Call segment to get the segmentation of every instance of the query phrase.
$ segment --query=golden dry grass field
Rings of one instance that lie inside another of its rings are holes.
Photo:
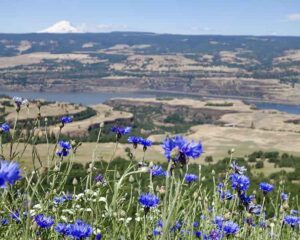
[[[219,118],[223,122],[223,126],[219,126],[210,124],[197,125],[190,128],[191,129],[183,135],[191,140],[202,141],[204,148],[204,153],[198,160],[192,161],[201,164],[207,164],[204,160],[206,156],[212,156],[215,161],[222,159],[227,156],[228,150],[234,148],[236,157],[243,157],[257,150],[285,152],[300,156],[300,125],[286,122],[288,120],[295,119],[299,119],[299,116],[271,110],[256,110],[239,100],[208,100],[204,101],[189,99],[170,99],[160,100],[152,98],[142,99],[131,99],[127,98],[126,101],[131,101],[149,103],[161,103],[173,106],[187,106],[201,111],[201,109],[228,110],[233,110],[237,113],[228,113]],[[71,135],[82,134],[87,134],[89,126],[103,122],[110,122],[120,118],[126,119],[134,117],[131,113],[118,111],[113,110],[111,106],[101,104],[91,106],[97,113],[95,116],[68,124],[63,129],[63,133]],[[99,160],[110,161],[114,149],[115,143],[102,143],[98,144],[96,149],[96,143],[83,142],[77,152],[74,161],[85,164],[92,160],[93,155]],[[80,106],[64,105],[56,103],[41,107],[42,116],[57,116],[69,113],[75,113],[86,108]],[[145,157],[147,161],[159,162],[166,161],[163,155],[163,151],[160,145],[156,144],[147,150]],[[38,144],[36,148],[42,162],[46,165],[48,152],[53,153],[54,144]],[[20,159],[23,165],[28,167],[32,166],[32,146],[28,146],[24,153]],[[20,115],[21,119],[34,117],[37,113],[37,106],[33,104],[28,109],[24,108]],[[119,144],[116,153],[113,157],[119,157],[128,158],[125,148],[133,148],[128,144]],[[275,168],[273,164],[265,163],[264,168],[255,172],[260,173],[269,174],[283,169]],[[165,134],[157,135],[152,135],[148,138],[157,143],[161,143],[166,136],[171,133],[166,132]],[[143,156],[143,151],[139,149],[135,151],[136,160],[141,160]],[[232,102],[232,106],[211,106],[211,104],[223,104]],[[14,115],[9,107],[9,112],[7,119],[13,120]],[[9,150],[9,145],[4,145],[4,152],[7,154]],[[51,131],[57,131],[58,126],[50,126]],[[24,144],[20,144],[18,152],[21,152]],[[291,169],[284,169],[290,172]]]

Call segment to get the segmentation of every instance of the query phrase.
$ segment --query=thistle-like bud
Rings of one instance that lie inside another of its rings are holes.
[[[76,145],[76,141],[75,140],[71,140],[71,142],[70,142],[73,149]]]
[[[230,220],[232,218],[232,214],[229,212],[227,212],[224,216],[225,221],[226,220]]]
[[[34,232],[35,231],[38,229],[38,226],[36,222],[33,222],[31,228]]]
[[[166,186],[161,186],[159,190],[160,195],[161,194],[165,194],[165,190],[166,192],[165,187]]]
[[[74,186],[78,184],[78,180],[75,178],[74,177],[72,183]]]
[[[228,154],[233,154],[235,151],[235,149],[233,148],[229,150],[228,149]]]
[[[130,174],[129,181],[131,183],[133,183],[135,180],[133,176],[131,175]]]
[[[285,201],[282,206],[283,207],[283,211],[284,209],[285,211],[289,209],[289,207],[288,202]]]
[[[193,195],[194,198],[196,199],[198,196],[199,195],[198,192],[194,192]]]

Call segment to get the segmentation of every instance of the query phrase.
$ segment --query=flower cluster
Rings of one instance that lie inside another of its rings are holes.
[[[217,187],[217,191],[219,194],[221,200],[230,200],[234,198],[234,196],[229,190],[225,190],[223,189],[224,185],[223,183],[219,183]]]
[[[116,137],[118,141],[123,135],[128,134],[131,132],[131,127],[115,126],[111,129],[112,131],[112,132],[116,133]]]
[[[87,223],[81,220],[77,220],[72,224],[58,223],[54,228],[56,232],[62,235],[70,237],[76,239],[80,240],[81,239],[87,238],[91,236],[93,232],[93,228]]]
[[[190,157],[194,159],[199,157],[203,152],[203,148],[201,143],[196,143],[193,141],[189,142],[186,138],[185,140],[182,136],[176,136],[173,138],[168,138],[163,141],[163,143],[162,148],[163,146],[165,157],[169,160],[167,161],[173,160],[171,161],[182,163],[180,164],[185,165]]]
[[[142,137],[131,136],[128,138],[128,142],[133,144],[133,147],[136,148],[139,144],[143,146],[143,150],[146,151],[148,147],[150,147],[151,146],[153,142],[150,140],[142,138]]]

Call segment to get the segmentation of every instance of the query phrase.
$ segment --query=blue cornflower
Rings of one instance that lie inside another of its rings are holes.
[[[104,184],[105,183],[105,179],[103,175],[101,174],[97,174],[99,175],[95,176],[95,181],[98,183]]]
[[[221,192],[224,186],[224,184],[220,182],[221,183],[218,183],[217,187],[217,191],[220,192]]]
[[[259,221],[258,226],[261,228],[265,229],[267,226],[267,225],[266,221]]]
[[[55,204],[59,204],[64,203],[64,202],[69,200],[69,201],[73,199],[73,196],[69,194],[66,195],[54,197],[53,201]]]
[[[139,203],[145,208],[150,208],[155,207],[159,204],[160,200],[158,197],[150,193],[144,193],[140,195],[139,199]]]
[[[166,173],[162,168],[161,166],[157,165],[153,165],[153,167],[151,167],[149,171],[152,176],[165,176],[166,174]]]
[[[1,218],[1,224],[2,226],[6,226],[8,223],[8,219],[3,218],[2,220]]]
[[[228,190],[226,191],[221,191],[220,194],[220,199],[225,200],[230,200],[234,198],[234,195]]]
[[[61,204],[61,203],[65,202],[66,199],[62,197],[54,197],[53,202],[56,204]]]
[[[172,160],[176,162],[180,162],[182,164],[186,164],[188,160],[189,156],[190,157],[194,159],[199,157],[203,152],[203,148],[201,143],[196,143],[193,141],[190,142],[182,137],[183,136],[176,136],[173,138],[168,138],[163,141],[163,143],[162,147],[164,150],[164,154],[168,161]]]
[[[18,210],[11,212],[10,215],[11,218],[18,223],[22,220],[21,219],[20,214]]]
[[[230,177],[232,184],[232,188],[238,191],[245,191],[249,188],[250,182],[249,178],[246,176],[235,173],[236,174],[231,174]]]
[[[255,214],[256,215],[260,215],[262,211],[262,206],[257,204],[251,203],[250,203],[248,207],[248,212],[251,213]]]
[[[297,227],[300,223],[300,218],[295,216],[290,215],[286,215],[288,216],[285,216],[283,222],[284,220],[284,223],[291,226],[292,227]]]
[[[0,135],[1,133],[5,133],[9,132],[10,128],[9,124],[8,123],[4,123],[0,125]]]
[[[244,166],[240,166],[237,164],[235,163],[237,162],[234,162],[230,165],[231,167],[234,171],[236,173],[240,175],[243,175],[247,170]]]
[[[54,223],[54,218],[50,216],[46,216],[42,214],[39,214],[35,216],[35,221],[39,227],[44,228],[50,228]]]
[[[171,233],[173,231],[175,231],[180,230],[183,225],[183,222],[181,220],[177,220],[175,223],[175,225],[170,228]]]
[[[263,191],[264,194],[266,194],[270,192],[274,189],[274,186],[268,183],[265,183],[263,182],[259,184],[259,189]]]
[[[163,227],[163,221],[160,219],[159,219],[156,224],[156,227],[153,231],[153,235],[156,236],[161,235],[161,231]]]
[[[147,139],[142,138],[140,139],[140,143],[143,147],[143,150],[146,151],[148,147],[152,146],[152,141]]]
[[[193,225],[194,228],[199,227],[199,222],[195,221],[194,220]]]
[[[21,105],[23,100],[21,97],[14,96],[13,98],[13,102],[14,101],[16,105]]]
[[[216,229],[212,229],[214,230],[211,230],[207,238],[207,239],[212,240],[220,240],[222,237],[222,235],[220,231]]]
[[[74,238],[79,240],[84,238],[88,238],[92,233],[93,231],[92,227],[88,224],[81,220],[76,220],[74,224],[68,224],[66,228],[66,235],[67,235]]]
[[[65,149],[70,150],[71,149],[71,145],[70,142],[66,141],[63,141],[63,140],[59,142],[60,147]]]
[[[13,100],[18,108],[20,108],[21,105],[27,105],[28,104],[28,100],[21,97],[15,97],[17,96],[13,97]]]
[[[112,128],[112,132],[116,133],[117,139],[118,141],[122,136],[123,135],[130,133],[131,129],[131,127],[115,126]]]
[[[254,201],[255,197],[254,195],[250,195],[248,196],[244,193],[243,193],[239,195],[241,202],[245,205],[247,205],[251,203],[252,201],[253,199]]]
[[[193,174],[186,174],[185,177],[185,181],[190,184],[192,182],[197,181],[198,177],[197,175]]]
[[[153,230],[152,234],[153,232],[153,236],[157,236],[161,235],[161,230],[156,229],[154,230]]]
[[[156,226],[163,228],[161,227],[163,227],[163,223],[162,219],[159,219],[157,222]]]
[[[200,231],[195,231],[194,233],[196,238],[201,238],[202,236],[202,232]]]
[[[134,148],[136,148],[139,143],[140,145],[141,139],[141,137],[131,136],[129,137],[128,138],[128,142],[133,144]]]
[[[65,235],[66,233],[66,229],[67,225],[64,223],[58,223],[54,228],[55,231],[60,234]]]
[[[59,150],[55,153],[60,157],[64,157],[68,156],[71,148],[71,144],[70,142],[61,140],[60,142],[59,140],[59,144],[61,148],[61,150]]]
[[[222,227],[224,220],[225,219],[221,216],[216,216],[213,221],[214,225],[215,223],[220,229]]]
[[[229,200],[233,199],[234,195],[228,190],[223,190],[224,185],[223,183],[219,183],[217,187],[217,192],[219,193],[220,199],[225,200]]]
[[[61,117],[61,122],[62,124],[71,123],[73,121],[73,117],[71,116],[65,116]]]
[[[8,183],[12,185],[13,184],[18,180],[21,178],[21,171],[18,163],[11,161],[0,160],[0,187],[2,188],[6,188],[7,184]]]
[[[288,194],[287,194],[283,192],[280,194],[280,196],[282,201],[287,201],[288,199]]]
[[[291,215],[298,215],[298,211],[294,209],[291,209],[290,212]]]
[[[238,224],[237,224],[232,221],[227,221],[225,222],[224,222],[221,229],[219,230],[221,230],[227,235],[232,235],[236,234],[239,230],[239,228]]]
[[[102,238],[102,234],[100,233],[98,233],[95,238],[95,240],[101,240]]]

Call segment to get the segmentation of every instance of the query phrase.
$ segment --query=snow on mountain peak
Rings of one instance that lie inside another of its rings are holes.
[[[78,33],[83,32],[81,31],[72,25],[69,21],[63,20],[62,20],[47,28],[39,32],[42,33]]]

